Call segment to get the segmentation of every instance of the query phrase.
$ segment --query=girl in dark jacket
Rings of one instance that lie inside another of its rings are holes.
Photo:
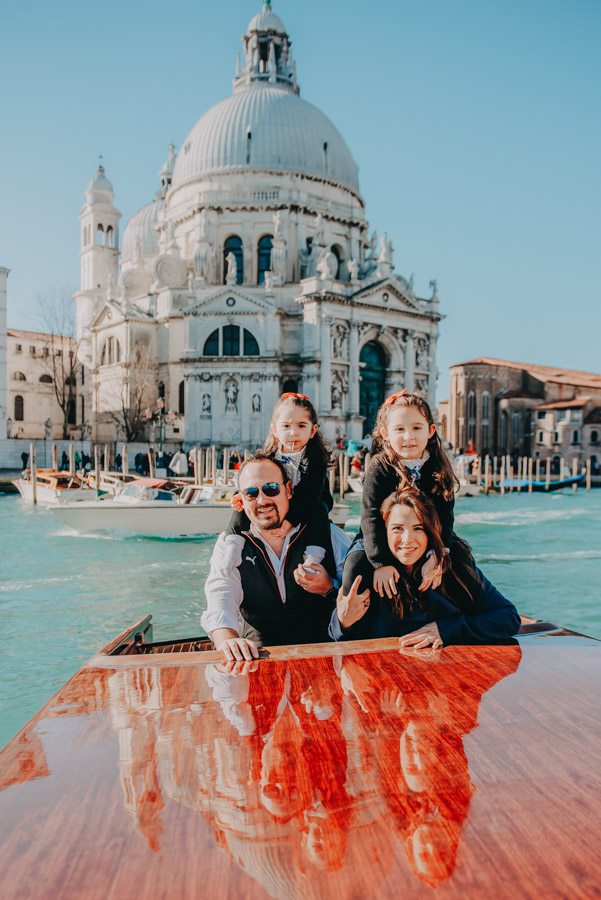
[[[437,433],[430,408],[422,396],[403,391],[388,398],[380,408],[373,433],[371,461],[366,471],[363,489],[361,528],[350,549],[344,566],[343,585],[346,594],[358,575],[362,575],[362,589],[372,587],[381,596],[392,596],[398,573],[388,548],[385,528],[379,511],[386,498],[396,491],[414,487],[432,500],[441,523],[444,553],[448,553],[453,533],[455,476]],[[423,564],[421,590],[440,585],[442,559],[433,554]]]

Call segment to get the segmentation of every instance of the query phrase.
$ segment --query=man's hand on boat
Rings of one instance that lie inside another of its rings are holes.
[[[211,638],[215,647],[218,651],[222,652],[227,660],[250,660],[259,658],[259,650],[254,642],[240,637],[234,630],[227,628],[221,628],[212,632]]]

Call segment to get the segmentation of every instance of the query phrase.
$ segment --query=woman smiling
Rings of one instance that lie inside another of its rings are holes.
[[[520,619],[516,609],[485,577],[475,564],[468,545],[455,536],[450,553],[445,554],[438,517],[431,501],[413,488],[395,493],[386,499],[381,510],[386,527],[388,546],[399,575],[391,598],[369,591],[359,592],[361,578],[356,579],[347,595],[340,593],[330,624],[330,635],[336,641],[399,636],[401,645],[418,649],[429,647],[436,648],[449,644],[495,643],[511,637],[520,628]],[[419,591],[421,568],[427,556],[432,554],[438,558],[443,573],[440,587],[436,590]]]

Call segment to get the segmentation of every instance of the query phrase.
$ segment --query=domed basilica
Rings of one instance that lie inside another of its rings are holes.
[[[301,97],[290,41],[283,23],[267,3],[249,23],[234,78],[232,95],[209,109],[192,128],[177,154],[171,144],[155,198],[133,216],[123,231],[119,256],[119,213],[114,204],[114,191],[101,165],[88,186],[81,218],[81,288],[75,295],[80,359],[87,368],[83,413],[97,441],[124,437],[119,411],[138,403],[155,408],[160,397],[169,415],[165,437],[196,444],[251,447],[263,442],[277,396],[289,390],[309,395],[318,411],[323,432],[329,440],[342,433],[358,440],[372,428],[377,408],[386,395],[404,387],[424,393],[433,403],[436,377],[435,351],[440,317],[435,281],[431,299],[416,298],[411,281],[394,272],[392,246],[386,235],[369,234],[356,165],[342,135],[320,111]]]

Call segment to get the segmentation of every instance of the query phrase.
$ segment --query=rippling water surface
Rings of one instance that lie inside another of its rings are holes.
[[[142,614],[151,613],[157,639],[203,634],[198,621],[204,607],[203,582],[207,574],[214,537],[180,540],[77,536],[47,509],[29,507],[13,496],[0,496],[0,538],[2,542],[2,578],[0,584],[0,747],[56,692],[83,662]],[[455,531],[471,543],[478,561],[490,579],[514,601],[520,612],[550,620],[601,638],[599,571],[601,559],[601,490],[577,493],[521,494],[457,499]],[[348,531],[358,528],[360,504],[352,499],[353,513],[347,526]]]

